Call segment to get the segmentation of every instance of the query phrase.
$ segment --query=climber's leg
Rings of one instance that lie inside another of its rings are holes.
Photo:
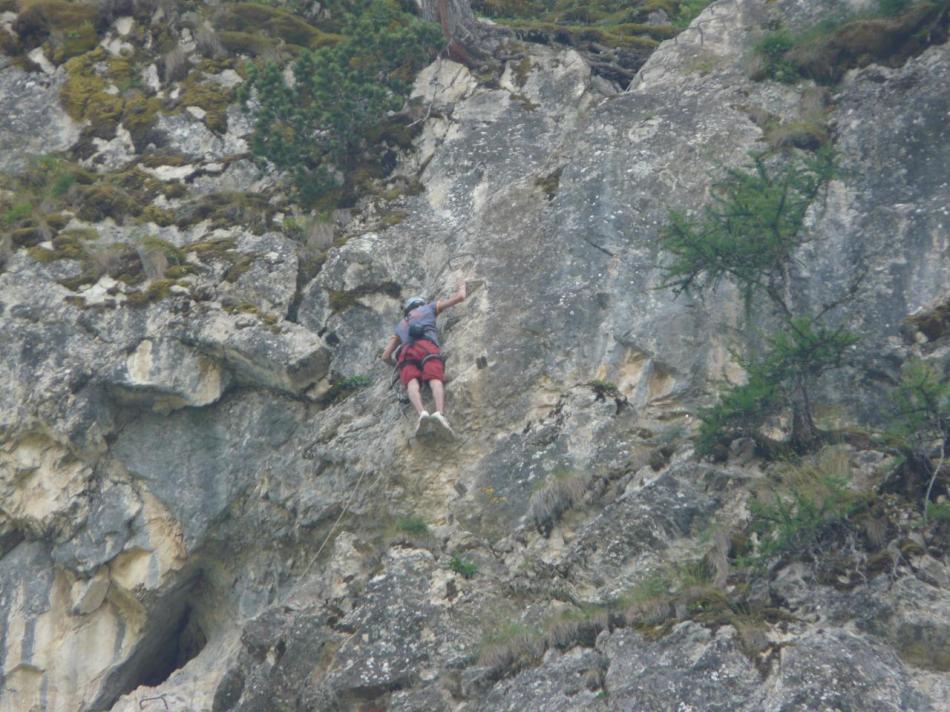
[[[420,381],[416,378],[412,378],[406,385],[408,397],[417,414],[421,415],[425,413],[420,390]]]
[[[442,380],[436,379],[427,381],[431,389],[435,405],[435,411],[440,414],[444,409],[444,386]]]

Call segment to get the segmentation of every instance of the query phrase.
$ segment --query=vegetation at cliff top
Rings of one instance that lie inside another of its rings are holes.
[[[360,177],[359,169],[371,172],[379,167],[379,157],[386,154],[380,129],[386,123],[387,113],[401,109],[416,72],[434,58],[442,43],[441,29],[403,10],[392,0],[368,0],[360,5],[360,14],[350,14],[344,28],[345,39],[333,46],[302,52],[292,66],[294,81],[288,86],[277,63],[247,67],[248,80],[242,88],[242,98],[247,101],[256,89],[255,129],[252,140],[253,151],[292,175],[299,199],[306,204],[345,201],[354,191]]]
[[[796,34],[782,27],[766,35],[754,48],[759,60],[752,73],[754,80],[767,78],[786,83],[793,83],[802,79],[811,79],[821,84],[833,84],[839,81],[848,69],[865,66],[873,62],[897,67],[930,46],[946,42],[950,29],[950,0],[878,0],[877,7],[870,10],[832,14],[806,31]]]
[[[472,8],[476,13],[519,29],[546,30],[562,37],[561,41],[594,40],[611,47],[639,46],[667,38],[687,26],[712,0],[548,0],[472,0]]]

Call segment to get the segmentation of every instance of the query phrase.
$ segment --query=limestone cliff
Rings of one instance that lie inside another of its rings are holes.
[[[901,364],[917,355],[945,376],[950,368],[947,304],[950,279],[950,62],[944,2],[923,41],[896,59],[884,52],[855,59],[833,84],[763,80],[754,47],[775,26],[804,29],[848,6],[831,0],[719,0],[655,50],[625,87],[585,49],[485,25],[466,41],[468,66],[443,56],[419,73],[403,115],[413,134],[392,149],[392,167],[351,206],[316,215],[287,200],[287,176],[250,155],[254,101],[243,111],[233,91],[245,78],[213,51],[212,32],[192,5],[122,3],[83,48],[83,36],[28,47],[42,3],[4,7],[2,33],[22,44],[0,59],[0,165],[7,173],[0,285],[0,711],[373,710],[938,710],[950,699],[950,578],[947,520],[922,521],[919,492],[895,477],[899,462],[872,434],[886,422]],[[762,461],[740,440],[715,463],[696,456],[690,437],[722,378],[742,378],[736,358],[768,320],[726,283],[704,302],[664,290],[660,233],[672,210],[698,210],[718,176],[769,146],[807,148],[815,133],[837,150],[841,169],[805,222],[811,239],[796,257],[799,297],[816,305],[832,301],[859,268],[869,275],[839,321],[862,336],[845,368],[823,383],[824,424],[851,435],[813,457],[815,464],[845,474],[864,508],[824,528],[809,550],[756,560],[751,499],[781,482],[787,463]],[[413,440],[414,420],[378,356],[408,295],[446,296],[465,278],[485,283],[439,321],[449,357],[448,414],[461,436],[451,445]],[[242,3],[215,16],[218,39],[237,55],[264,53],[237,19]],[[258,41],[285,47],[267,28],[301,28],[279,13],[259,26]],[[149,58],[160,31],[174,34],[180,57]],[[50,160],[78,166],[59,190]],[[946,471],[938,471],[935,496],[946,496]],[[122,81],[144,88],[133,102]]]

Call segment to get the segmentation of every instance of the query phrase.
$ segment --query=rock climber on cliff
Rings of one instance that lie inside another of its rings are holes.
[[[400,382],[406,387],[409,399],[419,417],[415,435],[437,434],[450,437],[454,434],[444,415],[444,365],[436,323],[437,316],[447,309],[463,301],[468,293],[464,281],[450,298],[427,303],[423,297],[411,297],[403,304],[403,317],[398,323],[381,356],[384,361],[399,368]],[[431,415],[425,410],[422,399],[421,389],[422,383],[428,383],[432,392],[435,408]]]

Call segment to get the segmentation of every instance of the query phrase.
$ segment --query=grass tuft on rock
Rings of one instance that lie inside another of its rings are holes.
[[[548,476],[538,489],[532,494],[529,501],[528,514],[538,531],[545,537],[549,536],[553,528],[562,517],[582,500],[585,491],[589,482],[589,476],[569,472],[559,472]]]

